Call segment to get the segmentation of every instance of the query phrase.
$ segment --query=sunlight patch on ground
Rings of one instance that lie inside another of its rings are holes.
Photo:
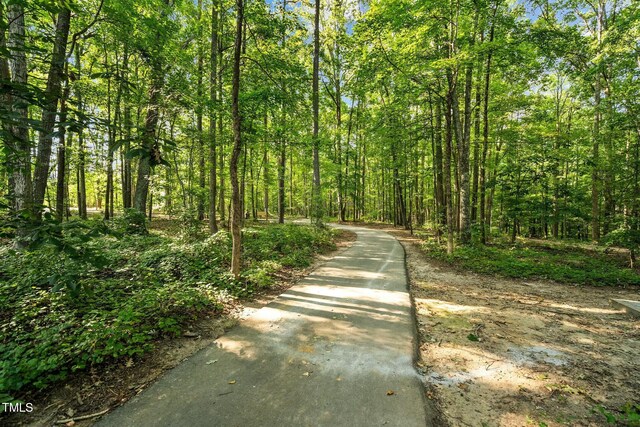
[[[461,305],[434,299],[415,298],[415,300],[418,307],[421,305],[426,305],[428,309],[438,312],[465,313],[470,313],[472,312],[485,313],[489,311],[486,307],[478,306]]]
[[[586,313],[601,314],[620,314],[620,310],[612,309],[606,309],[591,307],[578,307],[573,305],[565,304],[550,303],[544,305],[554,308],[567,309]]]
[[[378,272],[372,272],[364,270],[351,270],[342,268],[338,268],[324,267],[319,273],[324,277],[329,277],[355,279],[380,279],[385,277],[385,275]]]

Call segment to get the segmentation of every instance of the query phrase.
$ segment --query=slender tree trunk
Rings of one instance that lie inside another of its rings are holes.
[[[320,29],[320,0],[315,0],[314,31],[313,75],[312,88],[313,129],[313,186],[312,209],[312,217],[319,226],[322,222],[322,218],[323,214],[320,175],[319,152],[319,79]]]
[[[465,71],[464,113],[464,125],[462,143],[459,148],[460,190],[460,209],[461,215],[460,219],[461,229],[460,235],[462,244],[469,244],[471,241],[471,193],[469,176],[470,168],[470,149],[471,127],[471,117],[472,113],[471,100],[473,84],[473,61],[468,61]],[[473,49],[477,30],[478,20],[478,11],[476,10],[474,21],[474,27],[470,42],[470,48]],[[455,112],[454,110],[454,121],[455,119]],[[460,125],[456,124],[456,128]]]
[[[66,48],[70,26],[71,10],[66,6],[60,10],[57,19],[53,50],[48,75],[41,120],[41,128],[39,135],[34,177],[34,206],[38,218],[41,218],[45,194],[47,187],[53,135],[58,104],[61,94],[61,85],[64,75],[64,67],[66,55]]]
[[[211,56],[210,71],[210,92],[211,106],[209,110],[209,131],[210,135],[209,156],[210,167],[209,182],[209,229],[210,233],[217,233],[218,227],[216,218],[217,176],[217,151],[216,129],[218,102],[218,65],[217,61],[219,21],[218,20],[218,0],[213,0],[212,5],[211,44],[210,52]]]
[[[599,190],[599,151],[600,137],[601,109],[601,73],[598,69],[595,76],[594,91],[594,114],[593,137],[592,164],[592,192],[591,199],[592,203],[591,216],[591,234],[592,240],[596,241],[600,239],[600,229]],[[598,0],[597,19],[596,25],[597,37],[597,44],[599,48],[601,42],[603,29],[604,13],[602,2]]]
[[[55,211],[57,220],[61,222],[63,219],[65,207],[66,181],[66,172],[67,168],[66,153],[66,127],[65,123],[67,119],[67,102],[70,90],[69,81],[67,80],[60,103],[60,117],[57,159],[57,174],[56,197],[56,207]]]
[[[197,71],[197,94],[196,117],[196,129],[198,141],[198,160],[199,182],[200,190],[198,194],[197,214],[200,221],[204,220],[205,210],[205,194],[206,176],[205,151],[203,129],[203,86],[204,64],[204,57],[202,35],[202,0],[198,0],[198,32],[197,44],[198,48]]]
[[[478,220],[478,200],[479,178],[480,149],[481,127],[480,115],[482,99],[482,75],[481,71],[482,63],[482,57],[478,61],[478,71],[476,75],[476,91],[474,113],[474,134],[473,157],[473,162],[471,200],[471,221],[475,224]],[[480,37],[482,43],[484,40],[484,34],[482,31]]]
[[[124,136],[125,142],[123,146],[124,153],[123,160],[123,170],[122,189],[123,209],[129,209],[132,205],[132,170],[131,159],[127,154],[130,149],[131,131],[132,124],[131,119],[131,109],[129,101],[129,91],[127,85],[121,85],[125,101],[124,102],[123,122],[124,128]],[[129,51],[128,45],[126,42],[125,44],[121,76],[121,80],[124,81],[127,77],[128,71]]]
[[[489,95],[491,71],[492,53],[491,48],[487,54],[484,75],[483,108],[483,140],[482,157],[480,163],[480,220],[481,240],[482,244],[486,244],[487,240],[487,223],[486,200],[486,170],[487,158],[489,146],[488,142],[489,136],[489,119],[488,115],[489,107]],[[489,35],[489,43],[493,42],[495,31],[495,18],[497,10],[497,4],[494,8]]]
[[[220,176],[219,199],[220,220],[223,224],[226,218],[225,191],[225,175],[224,171],[225,151],[223,119],[223,114],[217,114],[218,126],[218,133],[217,133],[219,149],[219,160],[220,168],[219,172]],[[218,80],[218,105],[224,105],[223,88],[224,90],[222,73],[223,65],[223,51],[222,36],[224,33],[224,8],[222,8],[222,3],[220,3],[219,15],[218,50],[218,65],[219,69]]]
[[[435,144],[436,197],[438,201],[438,205],[439,209],[437,215],[436,232],[436,236],[439,242],[442,233],[442,229],[448,223],[447,210],[447,200],[445,195],[444,182],[443,160],[442,139],[442,101],[437,98],[435,105],[435,128],[434,132]]]
[[[453,230],[454,220],[454,216],[453,201],[451,187],[451,169],[452,145],[453,134],[452,123],[452,107],[451,96],[447,94],[447,102],[445,115],[446,123],[444,163],[443,177],[444,179],[444,189],[446,204],[447,226],[447,254],[453,254],[454,248]]]
[[[263,205],[264,209],[265,219],[267,222],[269,219],[269,163],[269,159],[267,147],[268,142],[265,140],[263,150],[263,160],[262,158],[263,166]],[[265,114],[264,122],[265,126],[265,134],[268,128],[268,116]]]
[[[279,156],[278,171],[278,223],[284,224],[285,210],[285,179],[286,157],[286,144],[284,134],[281,137],[279,150],[280,150]]]
[[[241,264],[241,232],[242,216],[239,185],[238,180],[238,162],[242,149],[241,120],[239,104],[240,74],[240,61],[242,45],[243,23],[244,5],[242,0],[236,0],[237,13],[234,49],[232,88],[232,114],[234,138],[234,143],[230,163],[230,171],[232,190],[232,214],[231,221],[232,249],[231,272],[236,279],[239,277]]]
[[[82,122],[77,133],[78,137],[78,158],[76,167],[77,183],[78,214],[81,219],[87,219],[87,206],[86,189],[85,166],[84,121]],[[82,48],[79,44],[76,46],[75,53],[77,78],[79,78],[82,70]],[[77,109],[78,111],[76,119],[81,122],[84,107],[82,95],[81,91],[75,90],[76,94]]]
[[[277,176],[278,174],[278,223],[284,224],[286,198],[285,191],[286,150],[286,119],[287,119],[286,104],[284,98],[280,105],[282,116],[279,137],[279,154]],[[285,16],[287,0],[282,0],[282,4],[281,8],[282,14],[282,23],[281,46],[282,50],[285,51],[286,39],[286,35]],[[294,190],[290,189],[290,202],[292,199]],[[293,181],[293,175],[291,175],[291,181]],[[275,112],[274,114],[274,121],[275,119]]]

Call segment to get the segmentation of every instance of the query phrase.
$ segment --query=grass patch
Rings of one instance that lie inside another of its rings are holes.
[[[43,389],[67,377],[70,373],[103,363],[136,356],[149,351],[157,339],[179,335],[187,324],[206,314],[218,313],[235,299],[249,296],[272,283],[272,273],[284,267],[308,266],[316,253],[333,247],[331,231],[296,225],[265,225],[245,229],[243,243],[243,275],[238,281],[229,274],[231,240],[227,231],[198,240],[186,239],[178,234],[156,232],[119,236],[101,235],[81,244],[83,249],[101,254],[102,263],[85,263],[82,257],[70,256],[51,245],[44,244],[31,251],[16,252],[7,245],[0,247],[0,397],[4,403],[22,397],[35,389]],[[75,281],[72,288],[82,290],[73,295],[67,287],[58,287],[59,291],[53,292],[53,282],[62,277]],[[73,242],[74,235],[62,236],[57,241]]]
[[[478,273],[498,275],[511,278],[544,279],[573,284],[602,286],[640,286],[640,275],[635,271],[627,267],[619,259],[597,251],[556,244],[545,245],[540,243],[532,244],[519,242],[515,245],[507,244],[495,244],[487,246],[478,246],[457,247],[453,255],[447,255],[444,249],[431,240],[422,244],[423,251],[429,256]]]

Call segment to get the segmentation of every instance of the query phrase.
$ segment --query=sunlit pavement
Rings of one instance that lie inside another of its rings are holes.
[[[385,232],[354,227],[338,226],[358,233],[354,244],[269,304],[246,319],[218,340],[214,346],[201,351],[165,375],[147,390],[101,420],[99,426],[402,426],[425,426],[427,422],[422,388],[419,377],[413,365],[415,330],[407,284],[403,249],[397,241]]]

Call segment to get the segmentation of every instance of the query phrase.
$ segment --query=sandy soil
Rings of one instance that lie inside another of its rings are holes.
[[[640,299],[640,290],[605,287],[572,286],[543,281],[510,280],[464,272],[428,259],[418,245],[419,241],[405,232],[391,229],[405,248],[420,337],[420,357],[419,366],[425,375],[427,397],[436,403],[444,420],[451,426],[607,426],[605,417],[597,410],[599,404],[613,413],[628,402],[640,403],[640,321],[611,306],[610,298]]]
[[[343,231],[334,239],[337,250],[318,256],[313,265],[305,269],[286,269],[279,272],[276,277],[276,285],[252,299],[239,302],[232,306],[220,316],[201,319],[198,323],[191,325],[182,337],[160,341],[154,350],[140,358],[126,360],[117,364],[102,366],[73,376],[56,388],[33,397],[34,411],[29,414],[15,414],[9,417],[0,417],[0,426],[50,426],[54,424],[79,427],[90,426],[97,417],[82,418],[114,409],[141,392],[168,370],[176,366],[196,352],[214,343],[217,338],[243,318],[262,307],[333,256],[352,245],[356,238],[355,232]]]

